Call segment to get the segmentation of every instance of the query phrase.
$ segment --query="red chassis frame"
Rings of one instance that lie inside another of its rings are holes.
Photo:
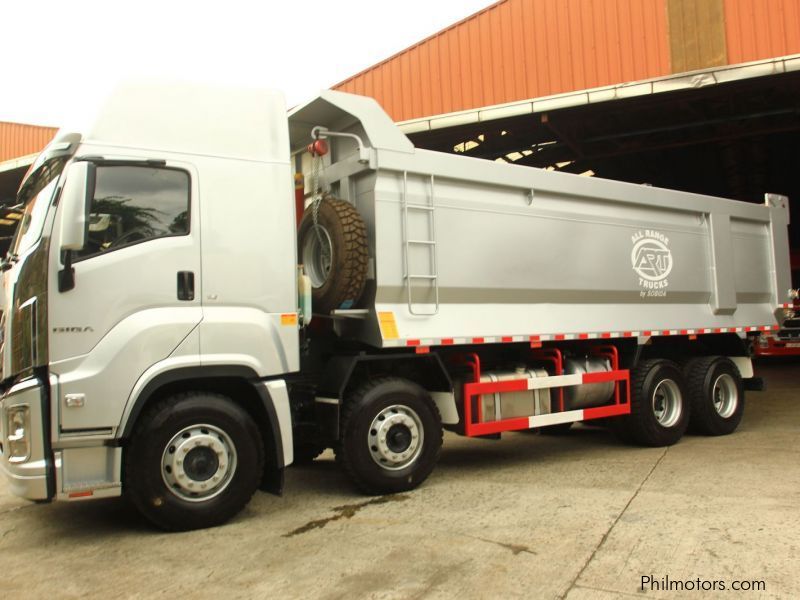
[[[554,417],[562,413],[564,419],[555,418],[551,424],[590,420],[626,414],[630,414],[630,377],[629,370],[619,368],[619,359],[616,347],[608,345],[594,347],[590,353],[609,359],[613,370],[607,372],[589,373],[582,375],[580,383],[565,382],[566,378],[572,376],[563,376],[563,357],[561,351],[555,348],[535,349],[531,351],[532,358],[547,362],[552,362],[554,375],[537,380],[547,388],[555,389],[558,411],[544,415],[533,415],[529,417],[518,417],[493,421],[481,421],[481,395],[492,393],[526,391],[530,389],[528,378],[524,378],[499,382],[481,382],[481,367],[479,355],[472,353],[466,355],[465,360],[472,370],[473,381],[463,384],[463,409],[466,437],[489,435],[508,431],[523,430],[545,425],[536,425],[537,417]],[[606,382],[615,381],[614,402],[604,406],[568,411],[564,411],[563,386]],[[472,400],[477,397],[477,419],[473,420]]]

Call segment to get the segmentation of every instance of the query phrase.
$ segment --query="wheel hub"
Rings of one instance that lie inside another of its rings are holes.
[[[184,469],[186,473],[192,480],[199,481],[206,481],[214,476],[219,468],[219,460],[217,454],[210,447],[195,447],[188,452],[185,457],[183,462]]]
[[[680,419],[682,411],[682,398],[680,390],[677,384],[672,379],[663,379],[656,387],[652,396],[652,407],[654,415],[657,421],[662,427],[667,428],[674,426]]]
[[[163,453],[161,467],[162,477],[169,490],[181,499],[192,502],[208,500],[219,494],[229,485],[236,468],[236,454],[235,447],[227,434],[219,428],[209,425],[193,425],[180,430],[168,443]]]
[[[404,424],[400,425],[393,425],[389,430],[386,437],[386,442],[389,449],[395,453],[401,453],[406,451],[409,447],[413,439],[412,437],[411,430]]]
[[[723,418],[729,418],[736,410],[738,403],[738,390],[735,381],[731,375],[724,373],[716,379],[713,387],[712,398],[715,410]]]
[[[302,260],[306,273],[310,279],[312,284],[316,288],[321,287],[327,279],[333,263],[333,245],[330,235],[324,226],[316,224],[305,238],[302,250]]]
[[[421,453],[423,445],[423,428],[419,415],[407,406],[394,405],[386,408],[379,412],[371,423],[367,441],[373,460],[381,467],[388,470],[398,470],[406,467],[415,461]]]

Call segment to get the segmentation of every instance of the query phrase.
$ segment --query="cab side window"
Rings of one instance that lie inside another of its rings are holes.
[[[86,258],[161,237],[189,234],[190,181],[188,173],[179,169],[124,165],[120,166],[98,166],[96,172],[96,184],[93,198],[91,202],[86,246],[78,254],[78,258]]]

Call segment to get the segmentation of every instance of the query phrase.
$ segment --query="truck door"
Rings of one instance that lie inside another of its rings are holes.
[[[87,242],[81,251],[73,251],[74,287],[59,285],[59,272],[65,269],[65,258],[59,244],[59,214],[56,218],[50,254],[49,293],[49,359],[51,371],[59,376],[59,417],[61,430],[114,429],[136,380],[150,367],[168,358],[179,346],[188,354],[199,353],[199,340],[189,335],[202,319],[199,220],[197,178],[192,166],[172,162],[97,162],[94,187],[90,186]]]

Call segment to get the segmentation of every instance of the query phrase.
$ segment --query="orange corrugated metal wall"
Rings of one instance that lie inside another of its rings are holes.
[[[800,2],[796,0],[725,0],[725,19],[728,61],[733,64],[800,53]]]
[[[14,123],[0,122],[0,162],[40,152],[54,136],[58,129],[53,128],[36,126]]]
[[[665,75],[670,72],[665,0],[503,0],[338,85],[335,89],[376,97],[393,118],[398,121],[535,97]]]

